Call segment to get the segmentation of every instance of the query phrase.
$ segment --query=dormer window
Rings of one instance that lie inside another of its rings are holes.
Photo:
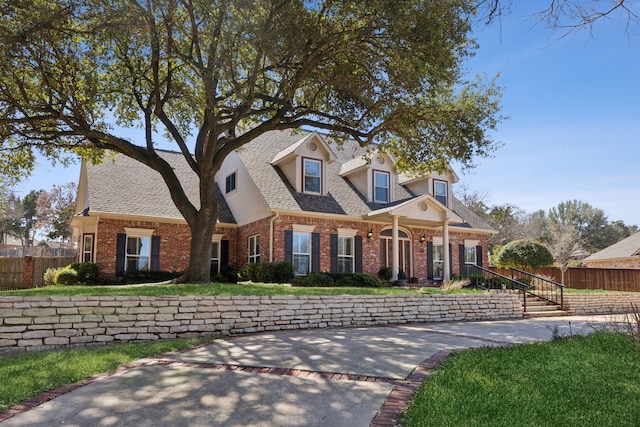
[[[448,194],[447,183],[446,181],[434,180],[434,197],[445,206],[449,206],[447,204]]]
[[[374,171],[374,202],[379,203],[388,203],[390,199],[390,175],[388,172],[378,171]]]
[[[321,194],[322,172],[322,162],[318,160],[304,158],[303,160],[304,164],[303,168],[304,172],[303,181],[303,188],[305,193]]]

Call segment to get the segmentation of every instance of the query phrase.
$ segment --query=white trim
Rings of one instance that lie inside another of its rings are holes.
[[[436,245],[443,245],[443,240],[444,240],[442,236],[434,236],[432,239],[433,244]]]
[[[312,225],[292,224],[292,231],[296,233],[313,233],[315,229],[315,227],[316,226]]]
[[[353,229],[349,228],[337,228],[337,233],[339,237],[355,237],[357,234],[358,230]]]
[[[151,237],[156,229],[131,228],[129,227],[124,227],[126,236],[137,237]]]
[[[212,243],[215,242],[220,242],[224,236],[224,234],[214,233],[212,236]]]
[[[465,239],[464,244],[465,247],[475,247],[479,245],[479,240],[475,240]]]

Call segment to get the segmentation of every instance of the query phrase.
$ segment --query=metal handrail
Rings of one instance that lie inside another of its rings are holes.
[[[493,289],[508,289],[521,291],[523,298],[523,308],[526,313],[527,306],[527,297],[529,285],[504,275],[495,272],[478,265],[474,265],[475,271],[476,273],[474,283],[471,284],[475,287],[486,290]],[[491,277],[488,282],[478,283],[478,277],[481,276],[484,280],[485,276],[484,273],[488,273]],[[478,271],[482,272],[484,274],[477,274]],[[491,280],[497,278],[502,280]]]
[[[534,286],[530,286],[527,292],[532,295],[552,303],[560,306],[562,311],[564,308],[564,289],[566,286],[549,279],[543,277],[514,267],[510,267],[511,275],[514,280],[516,280],[514,272],[518,273],[522,276],[526,276],[532,279],[537,280],[543,283],[542,289],[538,289]]]

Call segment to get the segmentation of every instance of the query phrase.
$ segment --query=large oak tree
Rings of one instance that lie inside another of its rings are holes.
[[[421,173],[443,168],[454,158],[469,167],[477,156],[488,156],[497,146],[488,133],[500,122],[499,109],[500,90],[491,78],[466,78],[461,65],[477,48],[469,33],[476,8],[470,0],[343,0],[339,1],[269,0],[23,0],[2,3],[0,17],[0,141],[5,171],[27,170],[33,165],[34,151],[61,161],[69,151],[97,162],[105,152],[114,151],[130,157],[159,172],[192,233],[190,263],[182,280],[209,281],[210,242],[218,213],[214,178],[226,155],[268,131],[309,127],[326,131],[336,138],[352,137],[362,144],[373,144],[396,157],[402,169]],[[200,201],[190,201],[170,165],[157,154],[158,134],[165,134],[199,178]],[[117,129],[137,127],[143,130],[140,140],[130,141]]]

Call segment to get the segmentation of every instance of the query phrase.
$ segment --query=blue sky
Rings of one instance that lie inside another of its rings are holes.
[[[577,199],[604,210],[610,220],[622,220],[627,224],[640,225],[640,28],[627,32],[623,21],[609,20],[597,22],[591,35],[587,30],[564,37],[562,31],[552,31],[528,19],[536,6],[544,2],[516,2],[508,16],[488,27],[479,26],[474,35],[481,45],[475,56],[467,65],[470,73],[502,74],[497,82],[505,88],[502,113],[511,117],[501,125],[493,137],[504,144],[491,159],[478,159],[476,168],[466,172],[458,171],[462,183],[470,190],[488,194],[488,204],[513,204],[529,212],[553,207],[563,201]],[[78,180],[79,166],[64,169],[43,162],[32,178],[18,185],[15,191],[22,196],[32,189],[50,189],[52,185]]]
[[[611,221],[621,219],[627,224],[640,224],[640,37],[636,26],[635,34],[626,32],[624,21],[609,20],[597,22],[591,35],[587,30],[561,38],[566,33],[559,30],[554,32],[528,19],[536,6],[545,2],[515,2],[524,9],[513,8],[510,16],[503,18],[501,24],[478,29],[475,34],[481,46],[468,67],[472,72],[484,72],[490,75],[500,72],[499,84],[505,88],[502,113],[511,117],[501,125],[494,137],[505,144],[492,159],[480,159],[476,168],[467,173],[459,173],[461,180],[469,189],[488,194],[490,204],[510,203],[530,212],[540,209],[548,210],[563,201],[578,199],[603,210]]]

